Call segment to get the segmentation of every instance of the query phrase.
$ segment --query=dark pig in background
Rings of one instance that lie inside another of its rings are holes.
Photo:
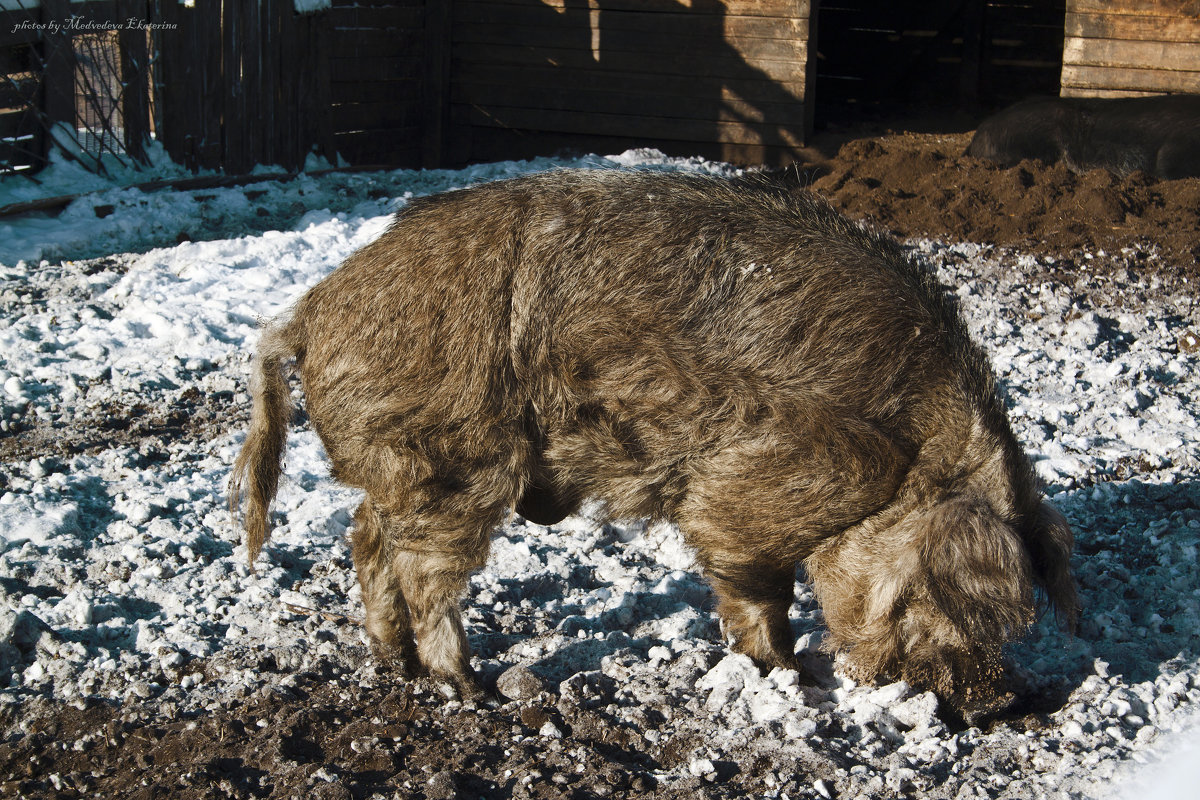
[[[552,524],[589,497],[603,498],[611,518],[656,518],[676,522],[718,594],[720,615],[734,647],[765,667],[797,668],[789,616],[798,561],[811,579],[830,631],[826,644],[855,679],[894,678],[934,691],[971,720],[1010,703],[1001,661],[1001,646],[1024,634],[1034,618],[1036,585],[1069,621],[1077,609],[1069,558],[1073,537],[1063,517],[1041,498],[1029,463],[1014,437],[987,363],[942,288],[892,240],[848,221],[812,193],[759,174],[736,178],[642,172],[564,170],[413,200],[379,239],[355,254],[264,331],[252,370],[253,420],[233,476],[231,505],[247,490],[247,545],[252,563],[269,533],[268,517],[292,408],[284,369],[295,358],[312,423],[327,449],[336,479],[366,491],[351,538],[369,633],[380,651],[398,654],[470,694],[476,691],[458,604],[471,572],[485,563],[491,533],[513,510]]]
[[[1050,163],[1061,160],[1076,172],[1100,167],[1121,176],[1137,171],[1165,180],[1200,176],[1200,96],[1172,95],[1164,96],[1110,99],[1078,98],[1038,98],[1022,101],[982,121],[965,153],[1009,167],[1024,159],[1037,159]]]

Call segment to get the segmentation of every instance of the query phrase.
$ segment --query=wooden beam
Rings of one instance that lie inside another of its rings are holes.
[[[803,82],[806,64],[804,59],[770,60],[741,56],[733,53],[717,54],[698,59],[695,54],[642,52],[638,53],[618,53],[606,57],[602,63],[607,70],[648,74],[685,75],[750,79],[757,78],[788,82]],[[547,65],[566,68],[587,69],[599,66],[589,50],[574,48],[537,48],[518,45],[475,45],[455,44],[453,55],[456,62],[464,64],[470,63],[504,65]]]
[[[1172,93],[1200,93],[1200,73],[1154,69],[1136,69],[1064,64],[1062,76],[1063,95],[1069,97],[1074,90],[1110,90],[1127,92]]]
[[[122,28],[118,34],[121,77],[123,88],[121,99],[125,149],[132,159],[143,164],[146,159],[146,145],[150,137],[149,100],[149,54],[147,45],[148,35],[144,29],[132,28]],[[145,0],[127,0],[121,5],[122,19],[148,20],[148,10]]]
[[[1116,13],[1146,16],[1181,17],[1200,17],[1200,0],[1067,0],[1067,12],[1078,13]]]
[[[1092,39],[1114,39],[1171,42],[1200,42],[1200,17],[1177,16],[1173,17],[1145,16],[1111,13],[1081,13],[1067,12],[1065,19],[1065,36]]]
[[[654,4],[653,12],[678,15],[708,13],[717,16],[810,17],[812,7],[809,0],[724,0],[718,3],[703,3],[698,8],[694,2],[671,2]],[[517,7],[534,8],[540,7],[554,13],[564,13],[571,7],[577,7],[577,0],[503,0],[495,4]],[[647,11],[645,0],[603,0],[604,11]],[[464,0],[468,5],[472,0]]]
[[[1139,69],[1154,68],[1192,72],[1200,72],[1200,41],[1192,42],[1133,41],[1127,40],[1068,38],[1065,43],[1063,58],[1065,64]]]
[[[424,119],[421,141],[422,167],[433,168],[442,166],[448,121],[447,117],[450,100],[450,70],[451,44],[454,33],[449,2],[435,2],[426,3],[425,13],[424,40],[425,45],[422,107]]]
[[[779,39],[808,39],[808,16],[747,16],[719,15],[699,12],[667,14],[658,10],[610,10],[606,5],[598,19],[603,31],[613,33],[647,33],[677,37],[711,36],[714,32],[731,37]],[[529,28],[541,27],[563,31],[578,26],[586,29],[590,24],[589,9],[583,8],[562,12],[547,13],[547,8],[541,4],[516,6],[506,5],[488,0],[484,2],[457,2],[453,3],[455,28],[460,30],[463,25],[501,25]]]
[[[777,123],[749,123],[724,119],[700,121],[694,119],[662,118],[638,115],[600,114],[584,111],[534,109],[491,106],[487,108],[474,107],[469,110],[471,123],[478,126],[522,130],[648,138],[769,145],[797,148],[804,146],[804,132],[801,125],[790,126]]]

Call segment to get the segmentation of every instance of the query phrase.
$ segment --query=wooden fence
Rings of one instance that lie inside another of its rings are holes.
[[[95,116],[93,106],[119,106],[110,124],[122,141],[111,150],[139,160],[151,130],[172,158],[189,168],[244,173],[259,164],[298,169],[313,152],[332,160],[418,166],[440,162],[442,132],[436,105],[445,94],[429,61],[445,54],[426,42],[445,40],[446,4],[421,0],[334,0],[328,9],[310,14],[295,13],[293,0],[196,0],[190,7],[175,0],[94,0],[75,4],[65,0],[24,0],[26,9],[0,13],[0,164],[13,171],[40,166],[48,156],[51,127],[62,122],[86,138]],[[120,75],[95,91],[84,91],[95,66],[80,45],[98,31],[109,37]],[[146,27],[127,29],[129,19],[146,21]]]
[[[174,26],[158,36],[162,139],[169,153],[189,166],[243,172],[260,163],[299,169],[310,153],[355,164],[385,164],[415,167],[440,164],[444,91],[446,3],[422,0],[333,0],[329,8],[306,14],[295,13],[293,0],[197,0],[191,9],[168,1],[159,4],[161,19]]]
[[[0,164],[11,170],[27,170],[40,164],[44,157],[45,142],[36,115],[42,91],[42,72],[31,44],[37,38],[35,33],[17,27],[25,21],[25,15],[18,11],[0,12],[0,110]]]
[[[296,169],[314,152],[331,161],[418,167],[549,154],[562,150],[612,152],[638,145],[747,163],[784,163],[794,158],[812,130],[816,101],[893,99],[908,103],[993,103],[1033,92],[1064,94],[1200,90],[1200,0],[929,0],[923,3],[881,3],[876,0],[689,0],[333,0],[325,10],[300,14],[289,0],[89,0],[24,0],[32,10],[0,14],[0,166],[21,169],[43,162],[56,121],[78,128],[92,112],[116,117],[120,142],[109,147],[137,160],[151,132],[175,160],[191,168],[243,173],[260,164]],[[114,93],[107,104],[78,99],[96,59],[80,59],[81,42],[95,27],[47,28],[47,21],[72,18],[96,23],[143,19],[154,29],[108,30],[101,45],[114,48],[112,75],[100,81]]]
[[[154,99],[153,132],[173,158],[191,168],[242,172],[262,163],[297,169],[311,152],[349,162],[420,166],[547,153],[562,147],[611,151],[640,144],[746,162],[787,161],[811,131],[812,19],[808,0],[343,0],[313,14],[296,14],[291,0],[196,0],[190,7],[173,0],[109,0],[105,3],[72,4],[70,11],[93,19],[138,17],[153,23],[153,90],[141,93],[143,109]],[[23,112],[5,120],[7,134],[36,132],[37,122]],[[17,81],[23,92],[42,93],[52,76],[33,71]],[[24,37],[33,52],[53,54],[54,38],[39,30]],[[40,105],[52,119],[74,121],[69,109],[45,93]],[[43,14],[66,16],[63,0],[45,0]]]
[[[1063,95],[1111,97],[1164,93],[1200,93],[1200,0],[1067,0],[1066,33],[1061,82]]]
[[[257,0],[253,2],[198,0],[190,7],[166,0],[153,9],[164,28],[157,35],[158,68],[155,77],[161,128],[160,140],[171,157],[191,168],[219,168],[229,172],[247,172],[258,163],[298,168],[315,145],[319,153],[332,158],[328,37],[324,33],[326,20],[316,15],[295,15],[292,0]]]

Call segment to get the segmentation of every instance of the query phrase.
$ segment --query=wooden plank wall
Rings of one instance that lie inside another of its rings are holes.
[[[1060,93],[1064,96],[1114,97],[1166,93],[1200,93],[1200,0],[1067,0],[1066,33]]]
[[[1004,105],[1032,94],[1054,94],[1057,90],[1062,64],[1065,0],[988,0],[983,21],[984,44],[979,79],[980,98],[986,104]]]
[[[328,21],[333,138],[333,148],[351,164],[390,164],[409,167],[422,167],[426,128],[432,126],[434,119],[426,119],[427,61],[438,37],[427,37],[428,13],[444,3],[421,0],[333,0]]]
[[[656,146],[668,152],[705,155],[743,163],[788,163],[811,131],[811,3],[807,0],[457,0],[453,4],[450,48],[448,157],[454,163],[549,154],[557,148],[615,153],[629,146]]]

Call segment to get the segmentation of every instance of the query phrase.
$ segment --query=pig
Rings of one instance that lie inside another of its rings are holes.
[[[1200,176],[1200,97],[1188,94],[1112,99],[1080,98],[1033,98],[1015,104],[982,121],[965,153],[1009,167],[1024,159],[1037,159],[1050,163],[1061,160],[1071,169],[1078,172],[1100,167],[1123,177],[1137,170],[1157,179],[1169,180]]]
[[[1070,623],[1078,606],[1069,562],[1073,535],[1064,517],[1043,500],[1028,460],[1012,433],[986,357],[971,340],[951,298],[894,240],[841,217],[828,203],[795,184],[763,174],[723,177],[647,171],[583,170],[538,174],[412,200],[376,241],[355,253],[263,331],[251,369],[252,422],[231,478],[231,507],[246,493],[245,540],[252,565],[266,541],[292,407],[286,371],[295,359],[309,418],[325,446],[335,479],[365,492],[350,538],[369,634],[377,653],[394,656],[471,696],[478,692],[458,605],[470,575],[486,562],[491,532],[514,512],[549,525],[596,497],[610,518],[669,520],[679,527],[719,600],[717,611],[733,647],[764,668],[798,668],[788,617],[799,563],[814,588],[828,627],[825,645],[855,680],[899,679],[935,692],[967,719],[994,713],[1011,702],[1000,651],[1029,628],[1038,607],[1034,589]]]

